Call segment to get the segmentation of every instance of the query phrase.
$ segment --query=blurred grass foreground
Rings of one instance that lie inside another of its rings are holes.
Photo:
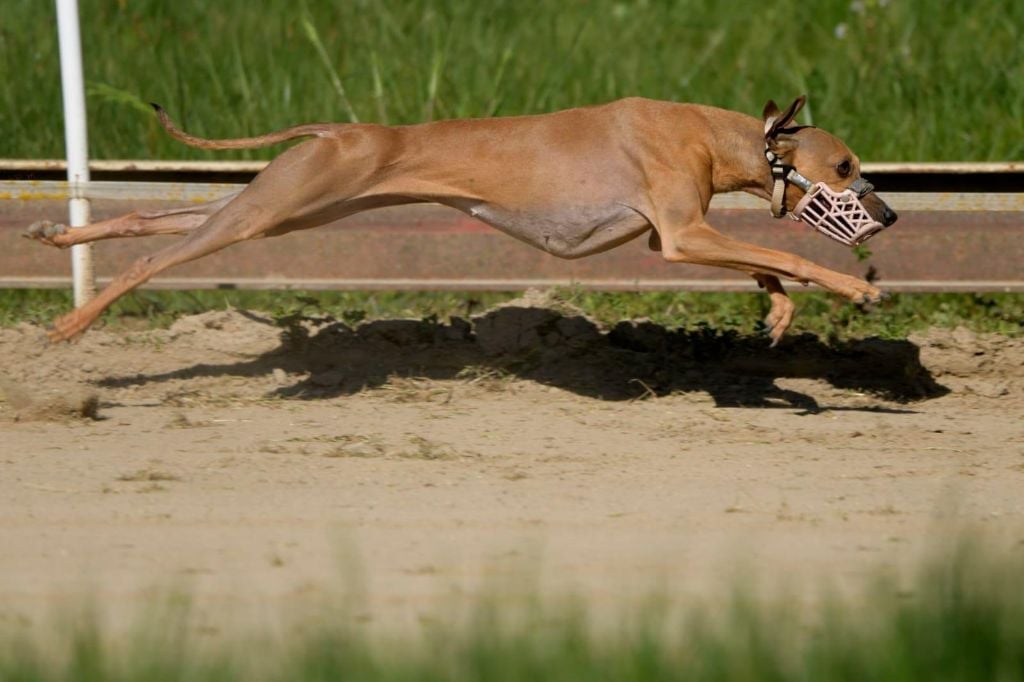
[[[686,606],[655,598],[628,617],[599,628],[579,600],[552,607],[538,599],[513,599],[498,592],[472,599],[462,618],[424,622],[417,633],[404,636],[371,635],[357,615],[341,608],[329,618],[306,622],[292,634],[245,642],[196,632],[188,626],[187,607],[150,609],[143,625],[118,639],[108,636],[95,618],[59,629],[57,635],[0,628],[0,679],[10,682],[44,680],[567,680],[851,680],[972,680],[1024,681],[1024,562],[969,546],[928,562],[908,588],[891,576],[879,575],[858,599],[824,595],[813,607],[796,607],[797,599],[764,600],[741,587],[720,607]]]
[[[97,158],[233,158],[231,154],[192,150],[169,139],[158,127],[146,102],[160,102],[192,133],[212,137],[244,136],[311,121],[360,121],[399,124],[442,118],[539,113],[631,96],[704,103],[758,115],[767,99],[786,100],[805,92],[811,97],[802,119],[836,133],[867,161],[1000,161],[1024,157],[1024,2],[1010,0],[934,2],[930,0],[727,0],[442,0],[260,0],[85,0],[80,3],[92,155]],[[37,0],[4,0],[0,25],[0,141],[0,157],[57,158],[64,154],[54,3]],[[269,158],[279,149],[240,152],[243,157]]]

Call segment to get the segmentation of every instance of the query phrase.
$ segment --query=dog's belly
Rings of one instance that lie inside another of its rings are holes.
[[[472,203],[454,206],[476,218],[516,238],[561,258],[578,258],[610,249],[638,236],[651,227],[641,214],[623,204],[561,206],[553,209],[511,209],[487,203]]]

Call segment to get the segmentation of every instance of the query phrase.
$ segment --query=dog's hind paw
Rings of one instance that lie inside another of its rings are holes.
[[[22,234],[23,237],[35,240],[51,246],[61,246],[54,238],[67,233],[69,229],[67,225],[53,222],[48,220],[40,220],[30,225]]]
[[[94,318],[86,318],[79,308],[53,321],[52,325],[47,331],[47,337],[52,344],[75,341],[87,330]]]

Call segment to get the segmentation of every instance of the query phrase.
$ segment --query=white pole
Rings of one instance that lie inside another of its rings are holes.
[[[60,53],[67,163],[67,178],[70,185],[69,224],[71,228],[87,225],[90,219],[89,200],[83,197],[85,186],[89,181],[87,127],[78,8],[78,0],[56,0]],[[75,307],[80,307],[95,296],[95,281],[90,244],[73,245],[71,251],[74,301]]]

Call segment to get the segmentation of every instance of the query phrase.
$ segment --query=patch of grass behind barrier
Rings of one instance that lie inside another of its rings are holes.
[[[163,133],[146,103],[158,101],[191,133],[209,137],[242,137],[311,121],[416,123],[432,119],[539,113],[633,96],[708,104],[759,115],[767,99],[786,100],[804,92],[811,97],[801,120],[838,134],[865,160],[1003,161],[1024,158],[1024,3],[1014,0],[936,2],[929,0],[821,0],[810,5],[800,0],[599,0],[556,2],[508,0],[260,0],[125,0],[82,3],[81,18],[92,154],[96,158],[270,158],[279,148],[224,153],[190,149]],[[37,0],[4,0],[0,36],[0,138],[5,158],[58,158],[64,154],[54,4]]]
[[[176,291],[136,290],[115,303],[103,320],[113,328],[165,327],[180,316],[229,307],[265,311],[279,319],[298,314],[325,315],[353,324],[366,320],[391,318],[468,317],[519,295],[513,292],[289,292],[225,290]],[[915,331],[932,327],[949,328],[964,326],[974,331],[1018,335],[1024,332],[1024,294],[897,294],[879,305],[863,308],[823,292],[793,292],[798,311],[791,333],[809,332],[832,338],[880,337],[903,338]],[[556,296],[610,327],[622,320],[646,318],[669,328],[695,328],[701,326],[742,333],[757,333],[770,304],[767,295],[755,293],[711,293],[683,292],[620,293],[592,292],[572,288],[556,290]],[[26,322],[44,324],[71,308],[71,293],[63,290],[11,290],[0,290],[0,327]]]

